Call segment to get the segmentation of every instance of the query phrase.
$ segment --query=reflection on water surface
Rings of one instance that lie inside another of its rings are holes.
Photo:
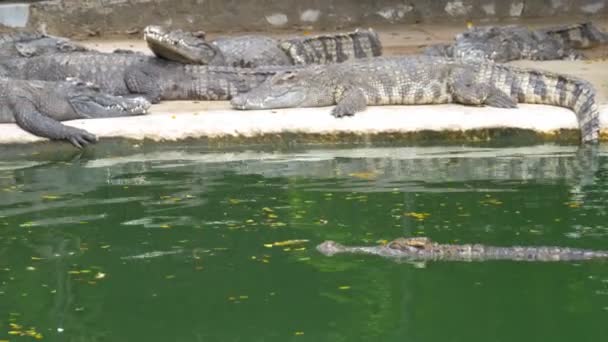
[[[24,339],[37,334],[50,341],[274,341],[297,340],[324,341],[431,341],[544,340],[600,340],[608,334],[608,269],[603,262],[549,264],[524,264],[515,262],[398,264],[375,257],[349,256],[326,258],[315,251],[314,246],[327,238],[350,244],[374,244],[403,235],[427,235],[440,242],[476,242],[497,245],[561,245],[599,249],[607,249],[606,201],[608,185],[608,151],[603,147],[594,153],[571,146],[547,145],[515,148],[439,147],[386,147],[343,149],[315,149],[272,152],[257,150],[218,153],[187,146],[115,154],[101,151],[66,161],[34,155],[0,161],[0,340]]]

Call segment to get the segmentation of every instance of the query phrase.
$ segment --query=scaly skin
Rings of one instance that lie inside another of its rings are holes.
[[[48,82],[0,78],[0,95],[3,100],[0,106],[0,123],[15,123],[23,129],[35,135],[55,140],[66,140],[79,148],[97,140],[94,135],[84,130],[64,125],[59,122],[67,120],[126,116],[146,114],[151,103],[142,98],[126,98],[110,95],[100,92],[97,88],[78,82]]]
[[[426,55],[472,59],[485,59],[497,62],[504,62],[521,59],[542,60],[565,59],[579,59],[582,55],[573,49],[588,48],[608,43],[608,34],[602,32],[591,22],[541,29],[532,31],[524,27],[514,25],[504,26],[486,26],[474,27],[458,35],[454,44],[444,44],[432,45],[424,51]]]
[[[271,67],[256,69],[242,69],[227,67],[217,67],[197,65],[185,65],[139,54],[119,53],[112,54],[94,53],[72,53],[51,55],[22,59],[24,58],[0,61],[0,76],[21,79],[33,79],[49,81],[62,81],[69,77],[94,84],[104,91],[116,95],[140,95],[155,103],[161,100],[226,100],[238,93],[248,91],[261,83],[269,76],[288,69],[281,67]],[[293,66],[289,69],[297,68]]]
[[[311,67],[300,70],[280,73],[250,92],[238,95],[230,101],[233,107],[239,109],[263,109],[297,107],[311,107],[336,105],[331,114],[337,117],[349,116],[364,110],[367,105],[393,105],[459,103],[469,105],[485,105],[503,108],[516,108],[517,102],[554,105],[570,108],[576,113],[583,142],[596,142],[599,135],[599,113],[595,100],[595,90],[588,82],[569,76],[483,61],[468,61],[426,56],[407,57],[381,57],[345,63]]]
[[[86,51],[86,48],[65,38],[50,36],[42,33],[21,31],[14,31],[16,32],[0,33],[0,58],[30,57],[56,53],[66,53],[80,51]]]
[[[352,32],[320,35],[307,37],[296,37],[284,40],[277,40],[269,37],[251,35],[218,39],[208,42],[199,34],[178,30],[171,31],[161,26],[152,25],[145,28],[144,37],[152,51],[159,57],[183,63],[211,65],[221,65],[252,68],[267,65],[291,65],[322,64],[345,61],[351,59],[379,56],[382,52],[381,44],[377,35],[373,30],[357,30]]]
[[[487,246],[479,244],[465,244],[461,245],[436,243],[425,237],[399,238],[381,246],[345,246],[330,240],[317,246],[317,250],[327,256],[343,253],[376,255],[402,261],[479,261],[502,260],[546,262],[569,261],[578,261],[608,258],[608,251],[599,251],[551,246],[517,246],[505,247]]]

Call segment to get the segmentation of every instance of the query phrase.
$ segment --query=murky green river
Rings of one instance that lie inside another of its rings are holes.
[[[479,243],[499,245],[557,245],[608,250],[608,147],[593,156],[572,146],[547,145],[513,148],[449,147],[392,147],[286,150],[281,152],[256,148],[218,153],[191,146],[176,145],[116,152],[99,147],[81,156],[29,153],[0,161],[0,341],[164,341],[604,341],[608,336],[608,263],[599,261],[578,263],[444,262],[421,264],[396,263],[382,258],[349,255],[326,257],[316,252],[315,245],[328,238],[350,244],[376,244],[404,235],[424,235],[441,242]]]

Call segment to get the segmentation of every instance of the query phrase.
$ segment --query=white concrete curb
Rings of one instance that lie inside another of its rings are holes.
[[[336,119],[329,115],[330,107],[286,109],[267,111],[240,111],[224,109],[216,109],[206,110],[206,103],[200,103],[201,110],[174,114],[153,109],[153,115],[120,118],[68,121],[68,125],[85,129],[102,138],[118,137],[138,140],[147,139],[158,141],[174,141],[189,138],[209,138],[227,136],[253,137],[266,134],[289,133],[335,134],[340,133],[371,134],[376,133],[414,132],[424,130],[450,130],[454,131],[501,127],[529,129],[544,133],[549,133],[561,129],[577,129],[575,114],[569,109],[551,106],[520,104],[518,109],[503,109],[454,105],[402,106],[371,107],[351,118]],[[0,124],[0,144],[17,143],[26,143],[43,140],[23,131],[13,124]],[[602,105],[601,110],[602,130],[608,130],[608,105]]]

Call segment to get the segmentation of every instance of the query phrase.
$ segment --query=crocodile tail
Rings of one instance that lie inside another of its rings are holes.
[[[512,83],[511,95],[517,98],[520,103],[544,104],[564,107],[572,109],[576,114],[579,127],[581,131],[581,138],[583,142],[598,142],[600,126],[599,117],[599,110],[596,100],[594,87],[587,81],[566,75],[536,70],[520,69],[510,69],[515,72],[516,82]]]
[[[602,44],[608,43],[608,34],[603,32],[591,22],[584,22],[571,25],[549,28],[542,31],[553,38],[559,40],[566,46],[572,48],[590,48]]]
[[[381,56],[382,52],[382,47],[378,35],[372,28],[365,30],[358,29],[352,32],[333,34],[326,34],[303,38],[300,37],[284,40],[279,43],[279,47],[284,51],[295,65],[306,64],[325,64],[345,61],[351,59]]]

